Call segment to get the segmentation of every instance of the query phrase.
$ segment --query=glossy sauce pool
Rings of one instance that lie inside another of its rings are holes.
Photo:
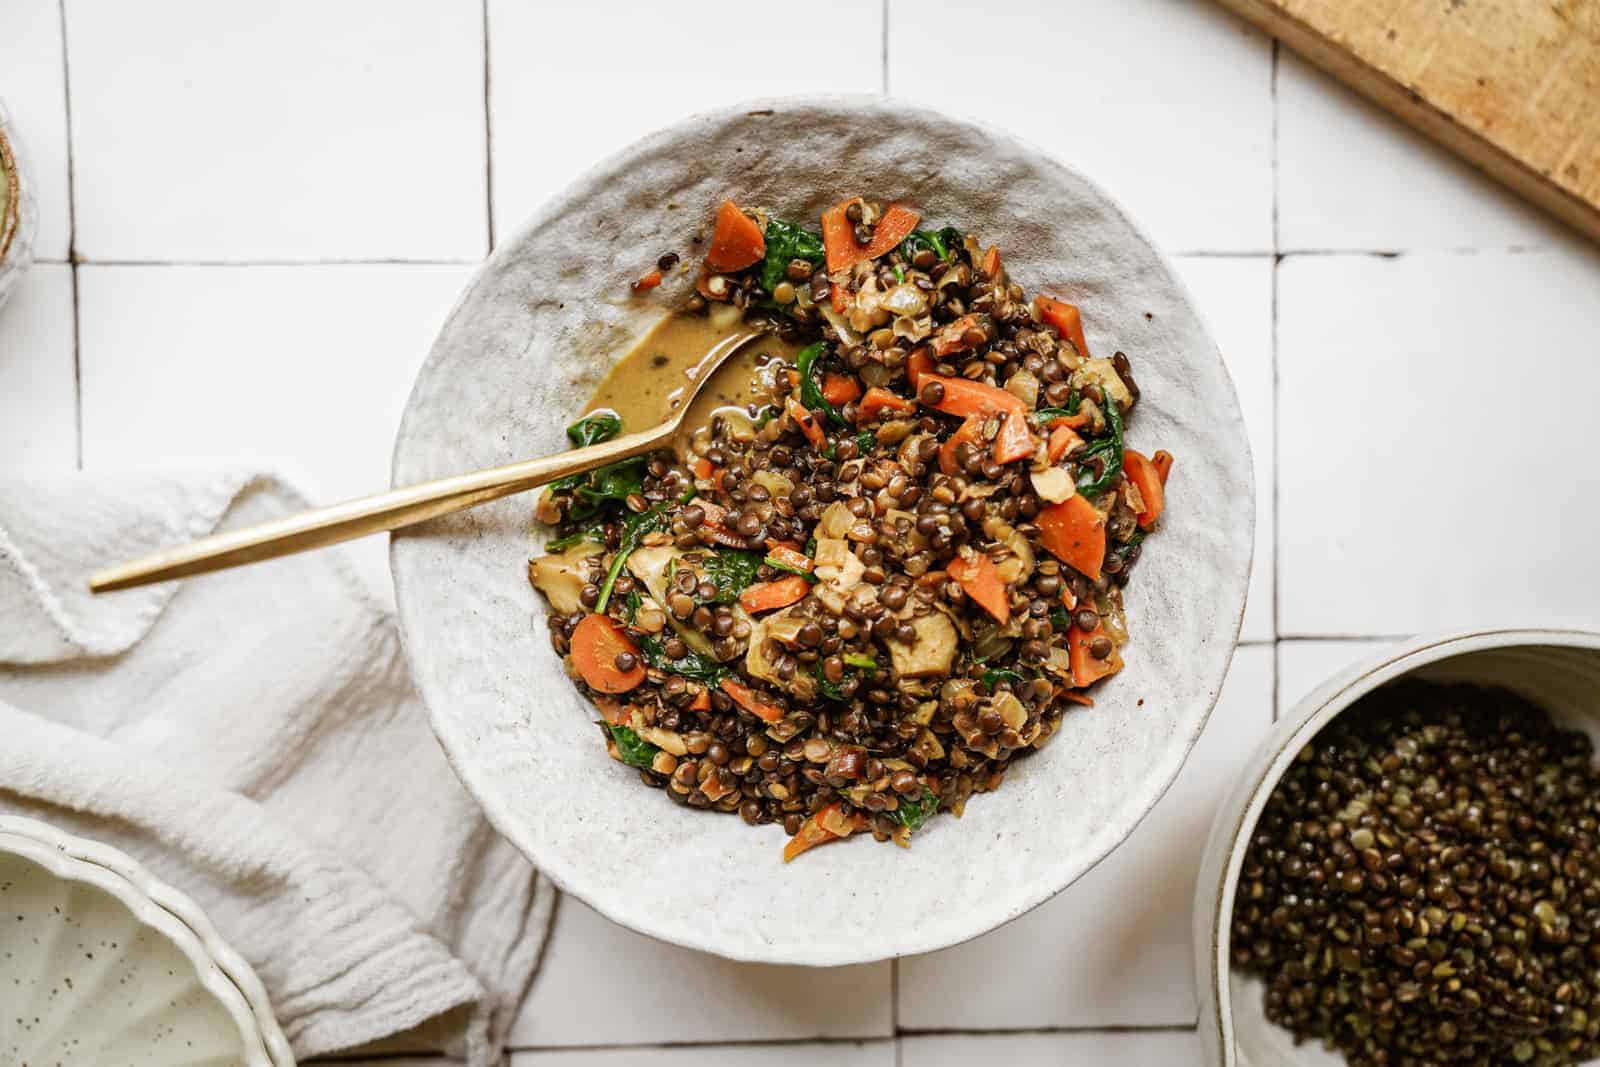
[[[724,328],[713,323],[709,316],[675,312],[653,327],[606,375],[587,404],[586,413],[607,409],[621,417],[625,433],[645,429],[673,416],[694,390],[705,357],[717,342],[740,327]],[[714,415],[736,411],[749,418],[749,405],[763,403],[770,390],[770,364],[782,359],[792,365],[801,349],[771,334],[752,341],[718,368],[703,390],[694,397],[685,425],[696,429],[709,426]]]

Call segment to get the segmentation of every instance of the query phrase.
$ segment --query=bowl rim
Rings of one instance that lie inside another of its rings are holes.
[[[1211,660],[1205,705],[1188,730],[1173,736],[1151,778],[1161,778],[1136,811],[1129,811],[1119,833],[1098,835],[1101,847],[1086,851],[1080,867],[1059,885],[1052,878],[996,907],[958,936],[919,936],[914,928],[898,939],[892,949],[809,955],[802,946],[736,946],[695,941],[573,889],[568,867],[553,854],[542,856],[538,844],[480,782],[469,755],[441,730],[428,680],[417,674],[415,683],[447,761],[494,827],[562,891],[573,895],[611,921],[656,940],[741,962],[813,966],[852,965],[941,950],[971,941],[1038,908],[1087,875],[1131,836],[1171,788],[1211,718],[1237,651],[1255,559],[1257,492],[1252,449],[1237,398],[1237,386],[1198,302],[1172,260],[1122,204],[1097,181],[1030,141],[996,125],[889,94],[833,94],[763,96],[689,113],[642,136],[597,161],[545,201],[513,231],[501,239],[473,273],[441,327],[411,389],[392,454],[391,472],[399,467],[418,385],[471,295],[490,273],[508,264],[533,231],[580,203],[589,184],[699,124],[730,121],[769,109],[826,108],[914,117],[964,127],[991,139],[1009,141],[1043,167],[1069,176],[1092,192],[1162,267],[1179,296],[1194,313],[1211,357],[1235,399],[1234,412],[1244,449],[1241,470],[1249,488],[1249,519],[1235,534],[1245,546],[1237,607],[1217,624],[1220,653]],[[410,657],[415,632],[408,622],[409,581],[401,558],[407,531],[391,535],[389,556],[403,646]]]
[[[59,879],[91,885],[114,898],[141,924],[171,942],[194,967],[198,981],[228,1013],[237,1026],[249,1067],[293,1067],[294,1057],[270,1007],[266,992],[250,965],[227,944],[193,900],[160,880],[132,858],[106,844],[65,833],[46,823],[26,817],[0,814],[0,854],[16,855],[43,868]]]
[[[1217,1067],[1237,1067],[1239,1061],[1234,1028],[1229,962],[1224,953],[1225,936],[1246,851],[1245,827],[1254,827],[1272,791],[1293,759],[1330,721],[1363,696],[1422,667],[1475,652],[1497,649],[1552,646],[1600,653],[1600,632],[1566,627],[1450,631],[1425,635],[1385,646],[1331,676],[1282,716],[1257,748],[1216,811],[1205,846],[1194,901],[1194,943],[1200,1000],[1200,1030],[1207,1062]]]

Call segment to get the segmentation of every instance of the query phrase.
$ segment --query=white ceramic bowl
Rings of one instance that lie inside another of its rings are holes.
[[[33,256],[32,246],[37,222],[37,207],[32,177],[14,125],[4,105],[0,101],[0,306],[4,303],[31,264]]]
[[[1469,682],[1510,688],[1545,708],[1559,724],[1584,731],[1600,743],[1600,634],[1568,630],[1504,630],[1425,637],[1390,647],[1328,681],[1276,724],[1220,808],[1213,823],[1197,885],[1195,905],[1196,972],[1201,994],[1200,1028],[1208,1063],[1216,1067],[1343,1067],[1343,1058],[1312,1043],[1296,1047],[1288,1032],[1266,1021],[1261,1000],[1262,984],[1256,979],[1233,975],[1229,966],[1231,918],[1239,874],[1258,818],[1282,774],[1303,747],[1337,715],[1367,693],[1407,675],[1444,682]]]
[[[0,984],[6,1009],[0,1013],[0,1064],[109,1063],[189,1064],[198,1067],[292,1067],[293,1057],[267,1006],[265,993],[247,964],[223,944],[193,902],[157,880],[127,856],[105,846],[68,836],[34,820],[0,815]]]
[[[495,825],[557,883],[614,920],[664,940],[744,960],[833,965],[937,949],[975,936],[1036,906],[1080,876],[1126,837],[1172,781],[1214,704],[1234,647],[1248,577],[1253,517],[1250,451],[1231,382],[1216,350],[1170,267],[1109,197],[1068,168],[1001,134],[876,97],[769,100],[698,117],[649,137],[581,178],[487,260],[440,334],[410,397],[394,455],[398,484],[566,449],[563,431],[606,370],[691,284],[684,272],[647,298],[629,298],[628,285],[668,249],[698,259],[693,243],[724,196],[806,221],[845,195],[861,192],[917,202],[935,224],[954,221],[1001,246],[1009,272],[1032,292],[1046,287],[1082,305],[1091,350],[1129,352],[1145,395],[1130,424],[1133,447],[1171,449],[1177,456],[1163,527],[1148,543],[1127,596],[1133,636],[1126,671],[1097,692],[1094,710],[1071,714],[1048,749],[1014,766],[1001,790],[972,800],[963,819],[934,819],[908,850],[854,841],[781,864],[782,830],[675,807],[604,755],[591,725],[596,713],[571,685],[550,646],[543,605],[526,582],[526,558],[537,549],[530,497],[511,498],[395,536],[391,556],[405,642],[415,677],[447,756]]]

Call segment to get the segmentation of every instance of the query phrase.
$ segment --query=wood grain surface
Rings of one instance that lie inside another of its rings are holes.
[[[1220,0],[1227,6],[1434,139],[1470,160],[1518,192],[1593,237],[1600,240],[1600,0]]]

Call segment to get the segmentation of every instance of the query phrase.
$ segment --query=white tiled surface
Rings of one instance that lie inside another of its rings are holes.
[[[0,314],[0,473],[217,456],[285,459],[325,498],[383,485],[394,422],[429,338],[494,230],[504,235],[579,169],[646,130],[695,110],[770,92],[893,92],[1017,131],[1113,189],[1175,257],[1233,372],[1252,437],[1258,485],[1258,547],[1242,649],[1216,714],[1174,790],[1121,850],[1064,895],[1008,927],[946,953],[836,972],[747,967],[646,940],[564,901],[544,969],[513,1031],[516,1067],[717,1067],[740,1064],[948,1067],[978,1061],[1154,1067],[1198,1062],[1186,927],[1189,886],[1210,805],[1270,719],[1335,671],[1414,630],[1531,619],[1600,624],[1600,518],[1590,436],[1600,384],[1600,255],[1269,43],[1204,0],[1084,0],[1064,12],[1026,0],[991,0],[953,67],[948,24],[972,10],[951,0],[818,0],[803,11],[698,0],[671,5],[445,0],[214,6],[198,0],[11,0],[0,6],[0,91],[21,127],[43,187],[39,266]],[[361,566],[385,589],[381,545],[359,546]]]

